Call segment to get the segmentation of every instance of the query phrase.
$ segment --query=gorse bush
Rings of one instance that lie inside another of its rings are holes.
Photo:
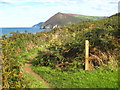
[[[114,34],[119,32],[117,25],[117,16],[114,16],[112,17],[97,21],[87,21],[76,25],[72,25],[68,27],[62,27],[58,29],[51,30],[47,35],[48,36],[52,33],[54,37],[49,41],[50,43],[50,44],[47,48],[48,51],[40,51],[38,57],[35,58],[35,60],[33,60],[34,65],[47,66],[49,66],[55,68],[55,67],[58,68],[65,70],[70,70],[73,66],[77,67],[82,66],[82,70],[84,66],[84,48],[85,50],[84,44],[86,39],[90,41],[90,58],[91,68],[93,65],[93,68],[103,65],[107,65],[110,60],[110,55],[114,54],[119,52],[119,44],[118,44],[120,40],[118,34]],[[73,67],[72,70],[74,70]]]
[[[2,72],[3,86],[3,88],[24,88],[25,86],[24,82],[25,83],[24,79],[25,80],[23,76],[22,75],[21,68],[20,70],[21,63],[19,61],[20,58],[18,58],[16,51],[14,47],[14,44],[15,42],[7,40],[8,39],[3,39],[6,37],[3,37],[2,44],[2,65],[3,63],[2,67],[3,66],[2,70],[3,74]]]

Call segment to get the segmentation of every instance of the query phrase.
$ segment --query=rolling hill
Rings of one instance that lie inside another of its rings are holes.
[[[51,17],[40,26],[41,29],[52,29],[57,27],[57,28],[61,26],[69,26],[67,25],[75,24],[79,22],[91,20],[96,20],[104,18],[105,17],[93,16],[88,16],[84,15],[74,14],[62,13],[58,12],[58,13]]]

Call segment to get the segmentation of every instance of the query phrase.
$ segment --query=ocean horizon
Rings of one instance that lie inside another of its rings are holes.
[[[49,29],[41,29],[37,27],[0,27],[0,35],[9,34],[12,32],[18,32],[22,33],[26,31],[30,32],[28,33],[33,33],[45,31],[49,31]]]

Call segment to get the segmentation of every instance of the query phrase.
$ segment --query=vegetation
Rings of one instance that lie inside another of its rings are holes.
[[[32,61],[33,63],[33,65],[48,66],[52,67],[53,68],[58,68],[66,70],[76,70],[72,67],[76,67],[77,70],[78,68],[78,67],[82,69],[84,68],[84,43],[86,39],[90,40],[90,58],[91,68],[93,69],[102,65],[107,65],[110,61],[113,56],[117,62],[118,59],[119,47],[118,41],[119,43],[119,34],[118,36],[119,31],[117,25],[117,16],[115,16],[110,18],[97,21],[89,21],[67,27],[63,27],[59,29],[55,29],[49,32],[48,32],[47,36],[48,40],[47,42],[49,42],[45,48],[48,50],[46,51],[39,51],[38,56]],[[51,34],[52,32],[53,36]]]
[[[55,87],[68,88],[66,87],[95,88],[118,88],[117,82],[117,76],[118,66],[117,64],[120,59],[119,52],[120,48],[119,44],[120,40],[120,34],[119,36],[120,31],[117,23],[119,14],[117,14],[108,18],[100,20],[94,21],[87,21],[66,27],[66,26],[57,29],[57,28],[54,29],[49,32],[47,31],[41,32],[34,34],[28,33],[30,32],[20,33],[11,32],[12,35],[8,37],[5,35],[2,36],[2,62],[3,66],[2,70],[3,74],[3,88],[25,88],[32,84],[30,84],[23,73],[22,68],[27,61],[31,61],[33,69],[36,73],[40,74],[45,80]],[[84,43],[87,38],[90,42],[90,56],[89,61],[90,65],[89,69],[94,71],[84,71],[84,65],[85,67],[84,60],[84,47]],[[37,53],[37,56],[31,58],[30,55],[35,54],[33,53]],[[58,81],[59,78],[59,83]]]

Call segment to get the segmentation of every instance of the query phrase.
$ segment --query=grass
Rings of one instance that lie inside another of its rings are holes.
[[[47,86],[42,83],[44,82],[37,79],[37,78],[32,75],[28,73],[25,73],[24,71],[24,75],[27,80],[27,88],[47,88]],[[30,56],[33,55],[38,52],[38,49],[34,49],[36,50],[32,50],[28,52],[24,53],[22,53],[20,57],[21,57],[21,61],[24,63],[26,63],[29,59],[30,61]]]
[[[28,52],[21,53],[21,55],[19,57],[21,62],[25,64],[27,61],[30,61],[30,56],[36,54],[34,53],[38,53],[39,50],[43,50],[45,48],[43,47],[44,48],[39,48],[31,50]]]
[[[27,80],[27,85],[28,87],[26,88],[47,88],[47,86],[43,83],[44,82],[37,79],[37,78],[32,75],[28,73],[25,73],[24,71],[24,75]],[[41,48],[37,48],[39,49],[35,49],[28,52],[23,53],[19,56],[21,61],[23,61],[21,62],[25,64],[26,62],[31,60],[30,56],[33,55],[39,51],[37,50],[43,49]]]
[[[47,88],[47,86],[43,84],[43,81],[37,80],[36,77],[33,76],[27,73],[24,73],[24,74],[28,81],[28,87],[26,88]]]
[[[64,72],[60,70],[51,69],[50,67],[44,67],[34,66],[32,67],[34,71],[40,75],[43,79],[50,83],[51,86],[58,88],[118,88],[118,75],[117,71],[113,71],[109,69],[103,68],[99,68],[98,70],[90,71],[86,71],[82,70],[78,72],[65,72],[64,70]]]

